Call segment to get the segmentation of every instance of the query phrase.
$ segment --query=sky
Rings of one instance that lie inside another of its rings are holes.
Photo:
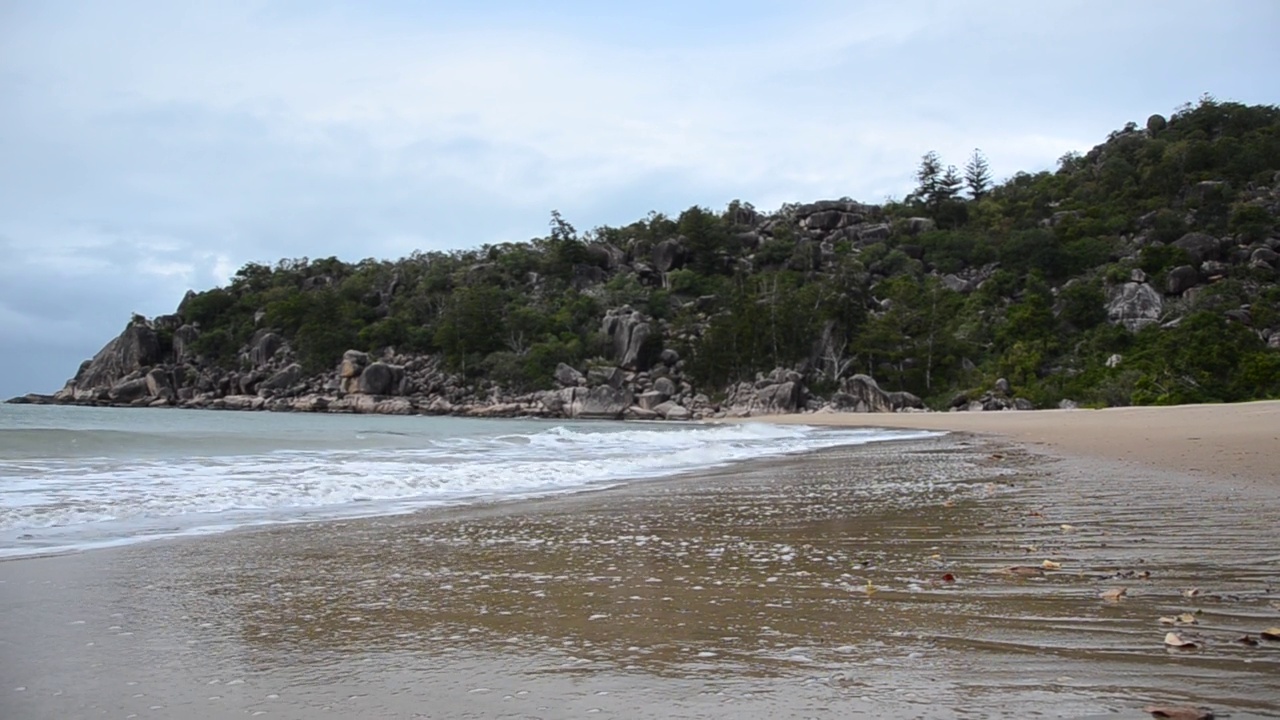
[[[55,390],[136,314],[172,313],[187,290],[222,286],[241,265],[296,257],[397,258],[418,250],[461,249],[546,235],[552,209],[582,231],[700,205],[718,210],[737,198],[769,211],[784,203],[846,197],[872,203],[907,194],[920,156],[932,149],[959,167],[976,147],[984,151],[997,178],[1051,168],[1068,151],[1086,151],[1113,130],[1210,94],[1223,101],[1280,103],[1280,3],[1272,1],[934,1],[538,2],[94,2],[0,1],[0,397]]]

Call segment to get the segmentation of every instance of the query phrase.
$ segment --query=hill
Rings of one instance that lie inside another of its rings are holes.
[[[1016,175],[997,185],[979,151],[959,170],[930,152],[921,160],[916,191],[902,201],[876,205],[844,199],[785,206],[767,213],[737,200],[720,212],[693,206],[673,218],[655,213],[624,227],[601,227],[581,233],[555,211],[545,237],[465,251],[420,253],[395,261],[284,260],[273,266],[246,264],[225,287],[187,294],[173,315],[134,319],[54,397],[27,396],[32,402],[364,412],[670,418],[803,410],[987,409],[1215,402],[1280,397],[1280,109],[1205,99],[1117,131],[1086,154],[1063,156],[1056,171]]]

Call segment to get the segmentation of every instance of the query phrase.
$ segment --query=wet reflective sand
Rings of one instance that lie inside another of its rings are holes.
[[[58,557],[0,563],[0,717],[404,717],[549,718],[576,717],[1146,717],[1138,709],[1151,702],[1204,705],[1230,717],[1280,716],[1280,642],[1235,643],[1280,622],[1280,504],[1263,489],[1073,461],[1048,461],[987,440],[955,438],[854,448],[570,497],[382,519],[289,527]],[[1167,650],[1162,639],[1171,630],[1200,646],[1194,650]],[[1158,618],[1192,612],[1195,625],[1164,626]],[[1123,587],[1118,601],[1099,597]]]

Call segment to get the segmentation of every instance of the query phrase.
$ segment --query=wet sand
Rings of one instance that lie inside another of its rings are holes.
[[[1206,483],[1204,471],[1174,472],[1167,463],[1121,463],[1122,456],[1055,458],[996,437],[952,435],[939,439],[846,448],[580,495],[367,520],[292,526],[54,557],[0,562],[0,716],[7,718],[135,717],[266,718],[517,718],[1092,717],[1139,718],[1149,702],[1204,705],[1235,718],[1280,716],[1280,643],[1239,644],[1234,639],[1280,624],[1280,509],[1275,484],[1242,465]],[[1162,640],[1170,629],[1199,644],[1196,650],[1169,651]],[[1195,625],[1165,627],[1158,618],[1193,612]],[[1122,588],[1125,596],[1113,602],[1098,595]]]

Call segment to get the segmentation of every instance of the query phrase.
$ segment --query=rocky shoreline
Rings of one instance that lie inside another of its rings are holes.
[[[555,372],[556,387],[533,392],[514,393],[483,379],[474,382],[444,369],[441,359],[430,355],[385,353],[380,357],[349,349],[334,369],[307,376],[286,339],[271,330],[260,330],[240,352],[240,369],[226,369],[204,362],[189,349],[200,330],[184,321],[180,313],[148,319],[136,314],[123,332],[82,364],[75,377],[54,395],[31,394],[11,399],[8,403],[94,406],[405,415],[451,415],[473,417],[535,417],[575,419],[696,420],[805,412],[888,412],[925,410],[921,399],[907,392],[885,392],[870,375],[843,377],[836,391],[823,398],[811,393],[801,373],[783,367],[728,388],[716,399],[694,386],[684,372],[684,363],[675,349],[662,349],[657,362],[641,370],[635,360],[650,330],[644,315],[624,307],[607,314],[602,325],[615,358],[599,361],[582,370],[560,363]],[[967,410],[1032,409],[1027,401],[1011,397],[1008,384],[1002,382],[980,399],[958,397],[952,407]]]

